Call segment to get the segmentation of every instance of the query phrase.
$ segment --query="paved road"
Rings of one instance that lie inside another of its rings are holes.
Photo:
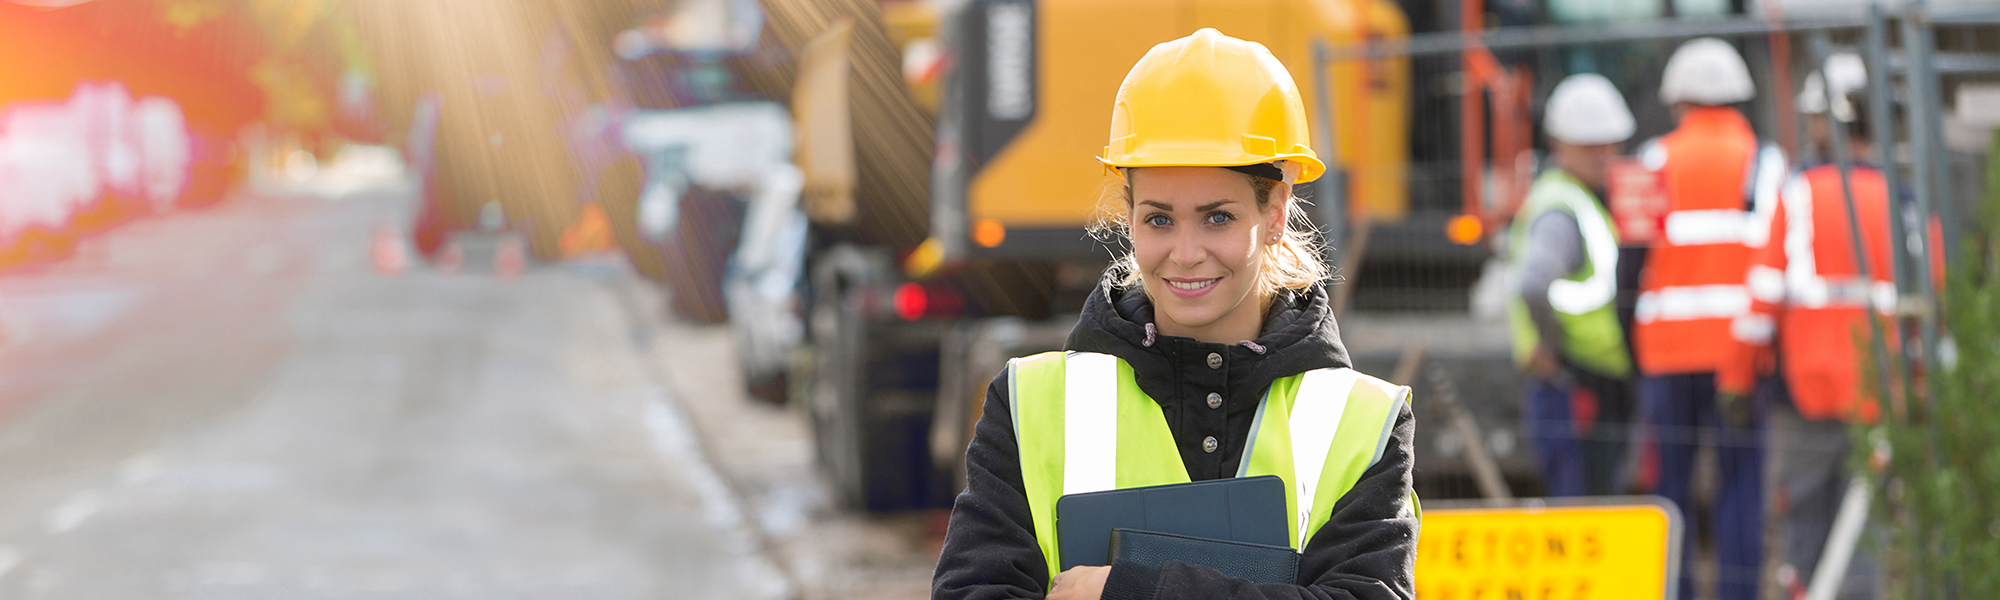
[[[370,268],[369,236],[380,221],[407,215],[407,194],[377,191],[336,200],[272,195],[240,198],[219,208],[132,224],[91,242],[72,261],[0,277],[0,598],[554,598],[769,598],[795,594],[712,466],[651,354],[658,325],[634,316],[630,274],[611,260],[537,268],[510,282],[488,274],[475,251],[465,272],[451,276],[419,267],[392,278]]]

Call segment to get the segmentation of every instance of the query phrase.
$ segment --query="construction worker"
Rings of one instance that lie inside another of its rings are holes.
[[[1803,115],[1806,132],[1806,147],[1801,149],[1801,169],[1821,164],[1832,164],[1835,158],[1831,148],[1832,136],[1829,127],[1833,123],[1826,118],[1827,106],[1826,75],[1832,76],[1834,91],[1840,102],[1853,102],[1852,94],[1866,87],[1866,69],[1861,57],[1851,52],[1841,52],[1829,55],[1823,69],[1809,72],[1795,100],[1795,107]],[[1857,119],[1865,119],[1866,115],[1856,115]],[[1845,125],[1849,121],[1838,121]]]
[[[1259,598],[1411,598],[1418,520],[1411,484],[1413,419],[1406,388],[1355,372],[1341,343],[1323,282],[1326,271],[1292,190],[1325,170],[1312,148],[1302,99],[1289,72],[1264,46],[1204,29],[1154,47],[1134,66],[1117,91],[1108,146],[1099,160],[1122,176],[1122,233],[1133,251],[1114,264],[1088,299],[1063,351],[1012,359],[991,385],[967,455],[967,486],[956,501],[933,581],[932,598]],[[1262,474],[1287,481],[1292,548],[1302,551],[1294,584],[1252,585],[1209,567],[1174,561],[1156,568],[1130,561],[1059,571],[1054,506],[1066,494]]]
[[[1874,422],[1878,413],[1876,396],[1859,375],[1875,336],[1866,320],[1871,305],[1880,315],[1886,350],[1894,347],[1892,313],[1896,295],[1890,249],[1891,194],[1876,160],[1859,94],[1866,84],[1866,70],[1859,56],[1843,52],[1829,57],[1823,71],[1812,73],[1798,99],[1799,112],[1806,114],[1812,143],[1831,161],[1831,127],[1843,127],[1850,167],[1844,175],[1832,161],[1805,166],[1781,187],[1780,202],[1769,225],[1767,243],[1756,251],[1745,278],[1753,300],[1749,312],[1733,320],[1733,346],[1717,375],[1717,391],[1725,397],[1749,398],[1776,357],[1786,393],[1764,403],[1776,475],[1774,504],[1784,528],[1780,584],[1796,592],[1813,578],[1851,474],[1846,467],[1850,424]],[[1856,552],[1839,589],[1840,598],[1874,598],[1874,569],[1865,552]],[[1858,267],[1853,232],[1857,225],[1868,259],[1866,280]],[[1848,202],[1851,193],[1854,219],[1850,224]]]
[[[1686,42],[1668,59],[1659,93],[1679,118],[1677,129],[1645,145],[1640,154],[1641,164],[1659,173],[1669,201],[1661,232],[1648,251],[1635,310],[1633,349],[1641,375],[1641,417],[1657,451],[1657,493],[1676,503],[1684,515],[1695,515],[1691,484],[1697,447],[1705,437],[1714,445],[1720,483],[1715,500],[1712,535],[1717,561],[1717,596],[1723,600],[1748,600],[1756,595],[1761,559],[1761,430],[1753,407],[1746,403],[1718,405],[1714,384],[1723,350],[1731,343],[1730,326],[1751,304],[1742,276],[1752,249],[1763,246],[1763,231],[1786,166],[1781,151],[1759,142],[1744,115],[1731,105],[1751,100],[1756,93],[1746,65],[1734,48],[1718,38],[1702,38]],[[1692,562],[1699,552],[1685,552],[1679,589],[1683,599],[1695,597]],[[1694,527],[1688,527],[1685,548],[1694,549]]]
[[[1567,496],[1616,493],[1616,472],[1625,436],[1616,429],[1629,421],[1631,363],[1615,307],[1618,248],[1617,232],[1603,201],[1610,163],[1634,132],[1634,120],[1617,88],[1600,74],[1578,74],[1564,79],[1549,96],[1543,121],[1554,165],[1539,175],[1513,222],[1507,258],[1520,286],[1510,305],[1516,360],[1531,375],[1523,394],[1526,429],[1535,446],[1548,495]]]

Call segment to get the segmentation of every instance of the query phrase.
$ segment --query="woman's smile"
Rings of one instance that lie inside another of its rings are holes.
[[[1176,296],[1185,299],[1194,299],[1206,294],[1215,288],[1215,283],[1222,279],[1218,278],[1164,278]]]

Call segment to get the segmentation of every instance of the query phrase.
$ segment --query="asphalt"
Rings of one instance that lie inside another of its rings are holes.
[[[389,275],[381,269],[377,232],[397,230],[412,211],[408,184],[265,187],[206,210],[158,216],[93,237],[67,261],[0,274],[0,598],[747,598],[922,597],[942,518],[935,514],[869,517],[835,511],[811,464],[809,438],[796,413],[743,398],[731,385],[727,330],[673,322],[664,316],[664,294],[609,256],[531,267],[517,278],[497,275],[473,238],[465,267],[452,274],[419,263]]]

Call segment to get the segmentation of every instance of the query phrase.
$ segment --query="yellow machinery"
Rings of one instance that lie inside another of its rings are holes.
[[[1322,223],[1354,218],[1402,220],[1407,210],[1410,69],[1405,58],[1329,62],[1319,50],[1407,36],[1403,13],[1389,0],[886,0],[875,14],[857,14],[856,35],[870,34],[870,16],[901,52],[887,56],[857,44],[848,81],[853,141],[810,135],[801,138],[800,163],[843,165],[839,150],[851,149],[859,178],[850,196],[844,170],[808,168],[806,209],[821,242],[809,255],[805,302],[813,360],[800,360],[784,387],[812,413],[820,461],[847,505],[879,510],[943,504],[958,487],[953,474],[986,386],[1004,355],[1054,349],[1113,251],[1086,234],[1113,179],[1093,158],[1105,147],[1114,95],[1127,70],[1153,45],[1208,27],[1264,44],[1286,64],[1307,100],[1319,154],[1335,174],[1313,185]],[[848,4],[857,0],[764,0],[773,29],[797,31],[803,23],[846,11],[808,10]],[[823,121],[835,99],[804,94],[816,106],[793,105],[801,133],[839,131]],[[887,133],[933,131],[934,136],[907,146],[883,146]],[[1037,335],[988,335],[997,323],[1024,324]],[[928,187],[921,204],[912,208],[904,190],[914,182]],[[881,70],[899,69],[893,94],[884,93]],[[930,147],[920,161],[905,156],[909,146]],[[828,64],[813,52],[801,52],[802,64]],[[799,81],[822,78],[802,68]],[[921,124],[904,107],[922,110]],[[910,227],[912,213],[928,219]]]

